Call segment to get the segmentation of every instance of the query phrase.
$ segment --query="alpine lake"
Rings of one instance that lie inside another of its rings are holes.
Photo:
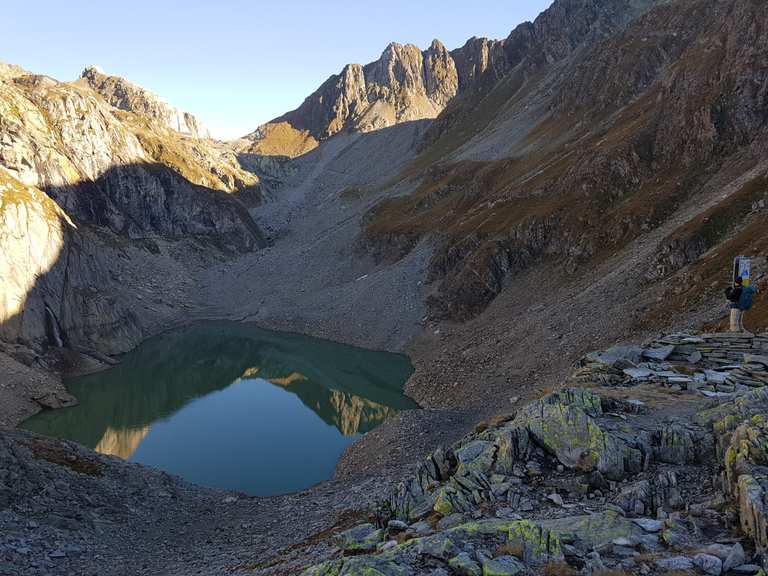
[[[262,496],[287,493],[307,488],[330,477],[345,447],[399,411],[418,408],[402,391],[413,369],[406,355],[371,351],[305,336],[267,331],[242,322],[203,322],[156,336],[121,358],[120,363],[106,371],[66,380],[66,386],[80,401],[76,407],[41,412],[24,422],[23,429],[75,441],[99,452],[162,469],[197,484]]]

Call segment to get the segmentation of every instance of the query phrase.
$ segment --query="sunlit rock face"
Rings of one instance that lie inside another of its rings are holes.
[[[233,153],[210,142],[182,137],[146,110],[135,113],[115,107],[83,80],[73,83],[63,83],[44,76],[23,75],[0,79],[0,164],[22,183],[40,188],[55,200],[75,222],[106,227],[118,234],[136,238],[154,234],[175,238],[191,235],[208,235],[232,244],[237,250],[250,250],[264,245],[260,232],[241,203],[235,200],[233,193],[250,201],[259,201],[259,182],[256,176],[242,169]]]
[[[116,293],[118,284],[110,273],[110,263],[115,261],[117,248],[100,244],[100,237],[87,229],[80,230],[62,209],[40,189],[20,183],[0,166],[0,317],[0,339],[34,345],[44,344],[56,346],[67,345],[101,350],[110,353],[124,351],[136,345],[142,336],[135,317],[123,302],[109,295]],[[64,330],[54,341],[50,332],[51,320]],[[100,286],[101,292],[89,287]]]
[[[51,274],[49,278],[56,284],[54,277],[61,276],[52,270],[58,261],[64,246],[66,227],[72,227],[71,221],[57,205],[40,190],[23,184],[0,168],[0,276],[2,283],[0,294],[0,338],[12,340],[25,336],[38,337],[43,336],[44,326],[42,300],[28,309],[27,313],[38,317],[39,322],[25,324],[23,317],[28,296],[33,290],[39,278]],[[29,335],[27,328],[36,324],[39,328]]]
[[[165,102],[156,95],[137,85],[121,77],[107,75],[98,66],[89,66],[81,73],[81,79],[102,96],[108,103],[117,108],[142,115],[163,126],[184,134],[199,138],[208,138],[209,134],[207,129],[202,125],[196,117],[189,113],[181,111]]]
[[[368,132],[387,128],[403,122],[435,118],[457,93],[459,82],[458,73],[453,58],[443,44],[435,39],[429,48],[422,51],[416,45],[392,43],[386,48],[378,60],[367,65],[349,64],[337,75],[332,76],[297,109],[260,127],[245,139],[251,143],[247,151],[255,154],[297,156],[314,148],[324,139],[346,130]]]

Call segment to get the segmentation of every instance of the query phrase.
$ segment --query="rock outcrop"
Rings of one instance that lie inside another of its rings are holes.
[[[474,94],[489,90],[512,70],[521,65],[531,68],[560,61],[579,48],[596,42],[609,36],[652,4],[654,0],[612,0],[608,2],[593,0],[558,0],[534,22],[521,24],[506,39],[498,41],[472,37],[463,47],[450,51],[437,39],[424,51],[413,45],[390,44],[377,61],[366,65],[349,64],[337,75],[332,76],[298,108],[260,127],[245,138],[253,144],[246,149],[254,154],[296,156],[307,152],[329,137],[346,130],[365,132],[383,129],[404,122],[437,118],[459,94]],[[429,141],[436,139],[451,121],[440,120],[425,138]]]
[[[161,126],[195,138],[209,138],[209,132],[194,115],[179,110],[162,100],[158,96],[135,84],[121,77],[108,75],[97,66],[89,66],[82,71],[81,78],[89,86],[98,93],[111,105],[117,108],[138,114]]]
[[[91,90],[75,84],[59,83],[45,77],[22,76],[0,83],[0,165],[24,184],[45,190],[75,222],[107,227],[117,234],[134,237],[158,234],[167,237],[208,234],[220,240],[227,237],[241,249],[249,250],[262,244],[261,235],[240,202],[234,199],[235,193],[248,197],[258,196],[258,179],[240,168],[234,155],[203,142],[187,142],[168,129],[154,126],[136,114],[119,112]]]
[[[692,384],[683,391],[677,381],[639,377],[640,370],[686,375],[734,370],[712,358],[690,357],[689,346],[718,341],[746,367],[756,362],[737,339],[727,342],[725,335],[681,335],[660,339],[642,347],[620,347],[586,357],[570,381],[580,380],[582,387],[561,389],[527,405],[517,412],[473,433],[448,449],[439,448],[370,515],[377,523],[359,525],[335,536],[344,557],[305,570],[305,576],[353,573],[364,569],[395,573],[516,574],[663,574],[670,570],[696,570],[704,574],[756,574],[766,549],[766,404],[768,385],[714,396]],[[737,511],[741,535],[728,531],[729,505]],[[619,380],[605,380],[606,371],[623,375]],[[767,335],[749,340],[760,347]],[[723,470],[720,479],[713,481],[716,471]]]

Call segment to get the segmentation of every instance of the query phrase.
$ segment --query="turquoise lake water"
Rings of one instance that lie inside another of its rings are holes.
[[[27,420],[22,427],[39,433],[73,440],[101,452],[162,469],[199,484],[244,492],[253,495],[272,495],[300,490],[330,477],[341,453],[350,444],[400,410],[416,409],[416,405],[401,392],[413,369],[407,356],[366,350],[299,335],[270,332],[248,324],[213,322],[197,324],[152,338],[122,358],[120,364],[106,371],[68,380],[65,385],[81,401],[77,407],[43,412]]]

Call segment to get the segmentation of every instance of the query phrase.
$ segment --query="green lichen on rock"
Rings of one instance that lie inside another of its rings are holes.
[[[450,515],[453,511],[453,506],[450,500],[449,494],[446,488],[442,488],[439,492],[436,499],[433,507],[434,511],[444,516]]]
[[[384,535],[383,530],[377,529],[371,524],[362,524],[338,534],[336,538],[339,547],[346,552],[360,552],[373,551],[382,540]]]
[[[585,390],[566,389],[531,403],[521,410],[513,423],[518,426],[525,426],[535,441],[555,456],[566,467],[584,472],[599,471],[609,479],[619,480],[642,470],[644,459],[643,452],[623,439],[603,430],[596,418],[602,414],[602,399],[595,394]]]
[[[474,440],[462,446],[454,452],[458,461],[458,465],[456,475],[467,475],[473,472],[479,472],[488,473],[494,464],[497,448],[494,442],[482,440]]]
[[[512,520],[488,519],[460,525],[445,532],[446,536],[456,541],[462,541],[481,536],[503,536],[506,541],[515,547],[524,551],[524,561],[535,564],[562,558],[562,550],[560,540],[555,532],[529,520]]]
[[[570,540],[578,540],[587,548],[598,548],[608,545],[617,538],[638,539],[643,533],[642,529],[619,513],[609,510],[600,513],[541,521],[540,525],[556,534],[560,538]]]
[[[416,549],[420,555],[424,555],[443,560],[446,560],[456,553],[456,546],[452,540],[441,534],[431,536],[420,539],[416,545]]]
[[[449,565],[453,571],[455,573],[459,576],[481,576],[482,570],[478,563],[473,560],[467,553],[462,553],[448,560]]]
[[[345,560],[338,576],[409,576],[414,573],[409,566],[384,558],[368,556],[370,557],[356,557]]]
[[[512,556],[500,556],[500,557],[484,562],[482,572],[483,576],[515,576],[526,572],[526,566],[516,558]]]

